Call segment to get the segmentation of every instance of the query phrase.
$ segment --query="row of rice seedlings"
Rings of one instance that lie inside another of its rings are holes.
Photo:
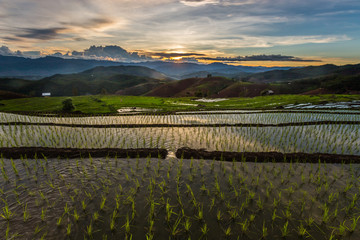
[[[21,125],[9,126],[2,125],[0,128],[0,133],[3,137],[0,140],[0,147],[40,146],[47,147],[109,148],[165,148],[175,152],[177,148],[188,146],[194,148],[204,148],[210,150],[262,152],[272,151],[287,152],[315,152],[345,154],[360,154],[359,149],[360,149],[359,128],[357,125],[330,125],[308,126],[270,127],[224,127],[178,128],[174,127],[162,128],[134,128],[129,129],[99,128],[75,128],[47,126],[25,126]]]
[[[147,115],[125,116],[108,116],[86,117],[73,117],[69,118],[59,117],[41,117],[20,115],[5,113],[0,113],[0,122],[20,122],[43,123],[72,124],[94,125],[125,124],[190,124],[194,123],[209,124],[220,124],[225,123],[230,124],[241,123],[264,124],[273,124],[299,122],[320,121],[359,121],[360,119],[359,115],[353,114],[340,114],[308,113],[274,113],[270,113],[234,114],[223,114],[175,115]]]

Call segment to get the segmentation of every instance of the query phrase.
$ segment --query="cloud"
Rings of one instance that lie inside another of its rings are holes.
[[[215,49],[222,50],[232,49],[233,50],[237,49],[254,48],[269,48],[279,46],[290,46],[308,44],[319,44],[332,43],[351,40],[351,38],[345,35],[322,35],[300,36],[256,36],[244,35],[241,37],[236,37],[236,36],[224,38],[216,38],[214,35],[213,39],[199,39],[199,43],[193,46],[193,48],[197,48],[197,50]]]
[[[359,10],[346,10],[344,11],[337,11],[325,12],[316,14],[316,16],[324,17],[333,16],[342,15],[359,14],[360,12]]]
[[[5,41],[12,42],[20,42],[23,40],[20,38],[14,37],[10,37],[9,36],[5,37],[3,37],[1,38]]]
[[[100,17],[91,18],[85,21],[79,22],[62,22],[62,24],[67,26],[71,28],[72,27],[79,27],[89,29],[95,29],[105,27],[110,25],[114,23],[114,20],[113,20],[109,18],[98,16]]]
[[[218,57],[214,58],[208,57],[197,58],[200,60],[223,61],[221,62],[235,62],[254,61],[276,61],[297,62],[321,62],[321,60],[317,60],[305,59],[297,57],[292,56],[274,55],[251,55],[253,56],[248,56],[228,57]]]
[[[169,58],[180,57],[197,56],[205,56],[205,54],[196,53],[192,52],[188,53],[169,53],[163,52],[160,52],[156,53],[151,53],[148,55],[164,58]]]
[[[14,51],[10,50],[7,46],[1,46],[0,49],[0,55],[7,56],[22,56],[22,55],[21,51]]]
[[[94,45],[89,48],[84,50],[83,52],[73,51],[71,55],[71,56],[76,57],[88,58],[101,59],[105,59],[119,61],[138,61],[146,59],[148,59],[143,55],[138,54],[138,52],[129,52],[124,49],[120,47],[115,45],[107,46],[96,46]]]
[[[60,32],[65,30],[65,28],[47,28],[43,29],[31,28],[23,29],[26,33],[22,34],[18,34],[17,37],[34,39],[45,40],[50,40],[54,39],[58,36]]]
[[[185,5],[193,7],[204,6],[202,5],[213,4],[218,4],[221,2],[218,0],[183,0],[179,2],[183,3]]]
[[[241,0],[243,1],[235,0],[181,0],[180,2],[186,6],[197,7],[208,5],[212,5],[229,6],[239,6],[248,4],[252,4],[261,2],[261,0]]]
[[[13,51],[6,46],[1,46],[0,49],[0,55],[7,56],[25,57],[36,58],[41,56],[41,51],[21,51],[19,50]]]

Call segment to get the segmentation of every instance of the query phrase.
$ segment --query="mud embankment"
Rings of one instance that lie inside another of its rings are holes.
[[[232,152],[212,151],[208,151],[201,149],[191,149],[185,147],[177,150],[176,155],[177,158],[183,158],[188,159],[192,158],[197,159],[221,160],[226,161],[231,161],[260,162],[291,162],[316,163],[320,162],[333,163],[360,163],[360,156],[350,155],[327,154],[319,153],[291,153],[269,152]]]
[[[47,158],[79,158],[81,157],[86,158],[90,157],[97,158],[108,157],[113,158],[117,157],[118,158],[143,158],[147,157],[160,158],[165,159],[168,153],[167,149],[150,149],[146,148],[132,149],[118,149],[114,148],[92,149],[61,148],[55,148],[33,147],[17,147],[13,148],[0,148],[0,154],[5,158],[11,158],[15,159],[24,158],[44,158],[44,156]]]
[[[352,163],[360,163],[360,156],[352,155],[329,154],[321,153],[291,153],[269,152],[234,152],[212,151],[207,151],[203,149],[192,149],[185,147],[177,150],[175,155],[178,159],[183,158],[188,159],[192,158],[197,159],[202,159],[226,161],[249,162],[288,162],[317,163],[321,162],[332,163],[343,163],[347,164]],[[22,158],[67,158],[71,159],[76,158],[89,158],[90,156],[94,158],[101,158],[105,157],[114,158],[144,158],[148,157],[165,159],[168,154],[166,149],[147,148],[131,149],[118,149],[114,148],[92,149],[64,148],[25,147],[16,147],[12,148],[0,148],[1,157],[17,159]]]
[[[250,123],[237,123],[233,124],[227,123],[202,124],[140,124],[87,124],[77,124],[55,123],[47,123],[25,122],[8,122],[0,123],[0,125],[9,126],[56,126],[61,127],[84,128],[154,128],[177,127],[281,127],[292,126],[325,125],[360,125],[360,121],[312,121],[308,122],[292,122],[272,124]]]
[[[4,111],[4,113],[16,114],[21,115],[29,116],[46,117],[64,117],[68,118],[89,117],[94,117],[117,116],[141,116],[145,115],[150,116],[155,116],[178,115],[198,115],[227,114],[248,114],[271,113],[306,113],[325,114],[348,115],[348,114],[355,115],[360,115],[360,111],[354,111],[348,112],[345,110],[358,110],[356,109],[329,109],[319,109],[315,111],[313,110],[292,109],[283,110],[261,109],[234,109],[212,108],[201,110],[185,110],[181,111],[177,110],[171,111],[148,112],[136,113],[103,113],[99,114],[93,113],[71,112],[72,113],[56,112],[38,112],[16,111]]]

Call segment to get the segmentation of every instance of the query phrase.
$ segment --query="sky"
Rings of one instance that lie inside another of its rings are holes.
[[[293,66],[316,65],[331,63],[340,65],[360,62],[360,0],[354,0],[100,0],[0,0],[0,48],[0,53],[21,54],[28,56],[45,55],[59,53],[71,56],[72,52],[83,52],[91,46],[100,46],[115,45],[132,52],[152,58],[178,61],[221,62],[253,66]]]

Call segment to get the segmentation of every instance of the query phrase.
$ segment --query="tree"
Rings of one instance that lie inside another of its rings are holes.
[[[63,106],[62,110],[65,112],[70,112],[75,109],[74,104],[73,106],[72,100],[73,99],[70,98],[66,99],[62,102]]]

